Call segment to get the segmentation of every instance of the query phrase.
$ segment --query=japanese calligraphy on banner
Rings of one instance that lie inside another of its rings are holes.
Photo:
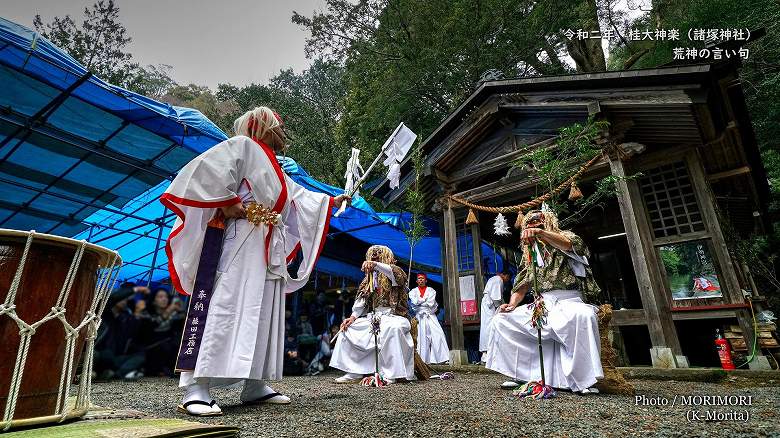
[[[209,226],[204,237],[204,242],[192,295],[191,294],[175,371],[194,371],[204,331],[218,263],[221,253],[222,239],[224,235],[224,229]]]
[[[477,311],[477,305],[475,287],[475,275],[466,275],[459,278],[460,304],[462,316],[469,316],[476,315]]]

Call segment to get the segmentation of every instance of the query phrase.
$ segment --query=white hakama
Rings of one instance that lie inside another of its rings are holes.
[[[383,377],[391,379],[405,378],[411,380],[415,379],[414,372],[414,346],[410,331],[411,327],[407,318],[391,314],[389,308],[380,307],[375,311],[381,316],[378,340],[379,350],[379,372]],[[340,333],[337,339],[330,362],[330,366],[349,373],[364,374],[374,374],[376,367],[374,335],[371,330],[371,319],[374,313],[369,313],[364,317],[357,318],[346,331]]]
[[[426,287],[423,295],[421,298],[419,288],[412,289],[409,293],[409,298],[411,302],[413,311],[418,322],[417,345],[417,351],[424,363],[433,364],[443,363],[449,361],[449,350],[444,332],[436,316],[438,305],[436,301],[436,291],[430,287]]]
[[[600,358],[600,341],[596,314],[597,308],[583,302],[579,291],[555,290],[543,294],[545,304],[549,312],[546,323],[541,332],[546,383],[552,387],[580,391],[590,388],[603,374]],[[541,379],[537,338],[537,329],[530,324],[532,308],[527,305],[521,305],[511,312],[497,314],[493,319],[488,348],[486,367],[505,375],[517,381],[537,381]]]
[[[255,225],[243,219],[225,221],[223,244],[208,308],[205,325],[199,325],[202,331],[194,369],[181,369],[180,386],[207,383],[211,386],[225,385],[243,380],[277,380],[282,377],[285,295],[305,285],[322,248],[329,224],[333,199],[326,195],[305,190],[285,175],[271,150],[247,137],[237,136],[218,144],[194,159],[182,169],[161,198],[162,203],[178,216],[166,246],[173,286],[180,292],[191,295],[198,270],[207,224],[217,214],[217,209],[239,203],[255,202],[277,213],[279,221],[272,225],[265,223]],[[303,258],[295,278],[287,272],[287,264],[299,251]]]
[[[503,280],[498,274],[489,279],[485,287],[481,301],[479,351],[484,352],[488,350],[488,346],[490,327],[492,319],[498,311],[502,299],[503,285]]]
[[[181,372],[180,387],[196,383],[195,378],[208,376],[210,386],[228,385],[243,379],[261,380],[278,380],[282,378],[284,343],[284,331],[285,297],[282,279],[266,272],[261,263],[251,262],[255,258],[253,249],[262,246],[262,236],[257,227],[245,220],[230,220],[228,224],[213,294],[208,312],[207,324],[203,334],[195,372]],[[252,288],[244,286],[263,283],[264,287]]]

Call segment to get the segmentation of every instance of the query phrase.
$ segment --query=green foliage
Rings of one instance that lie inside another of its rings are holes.
[[[682,260],[680,256],[676,251],[668,249],[667,247],[660,248],[660,254],[663,264],[667,271],[668,275],[679,275],[681,271],[682,267]]]
[[[197,109],[229,135],[232,133],[232,123],[233,119],[230,116],[236,112],[237,106],[233,101],[221,101],[208,87],[190,84],[188,85],[176,85],[169,89],[164,95],[159,97],[159,99],[173,105],[189,107]]]
[[[539,195],[550,192],[570,178],[577,169],[601,152],[601,147],[595,143],[596,138],[604,131],[608,129],[608,122],[590,117],[584,124],[576,123],[560,129],[558,137],[554,145],[535,149],[528,154],[519,158],[512,164],[516,167],[525,168],[529,170],[541,180],[538,185]],[[597,183],[598,190],[592,195],[579,199],[578,204],[590,207],[596,202],[614,191],[614,178],[609,177],[601,180]],[[548,201],[548,205],[560,215],[568,207],[559,200],[554,198]]]
[[[271,79],[268,85],[253,84],[242,88],[226,84],[220,84],[216,95],[217,101],[230,102],[235,106],[232,111],[222,116],[220,126],[225,126],[232,134],[232,121],[244,112],[262,105],[270,106],[281,115],[291,136],[290,142],[292,146],[287,153],[314,177],[329,184],[340,186],[344,185],[344,175],[351,148],[350,143],[338,140],[336,131],[339,121],[343,115],[343,101],[346,91],[343,79],[344,69],[338,63],[321,60],[315,60],[310,67],[299,74],[295,74],[291,69],[284,70]],[[364,160],[368,157],[374,157],[365,151],[362,156]]]
[[[137,93],[153,98],[158,99],[165,95],[178,84],[171,78],[173,67],[164,63],[156,66],[152,65],[148,65],[145,67],[139,67],[134,70],[131,77],[126,80],[125,87]]]
[[[292,21],[310,30],[311,36],[307,41],[308,56],[323,56],[343,64],[345,68],[344,112],[337,129],[338,141],[361,149],[370,155],[376,154],[387,135],[403,120],[425,139],[475,88],[483,73],[491,69],[500,70],[507,77],[566,73],[573,69],[564,62],[566,47],[560,30],[588,22],[594,0],[548,0],[540,2],[525,0],[442,1],[402,0],[327,0],[325,11],[309,17],[295,13]]]
[[[122,85],[131,77],[137,65],[131,62],[132,56],[125,48],[133,39],[127,35],[126,29],[119,20],[119,9],[112,0],[100,0],[91,7],[84,9],[84,19],[80,26],[68,15],[62,18],[56,16],[50,23],[44,24],[41,15],[36,15],[33,22],[34,26],[39,33],[56,45],[64,49],[83,64],[91,72],[109,82]]]
[[[421,148],[417,147],[412,153],[411,158],[413,164],[415,175],[415,181],[413,186],[406,194],[406,207],[412,214],[412,219],[408,226],[404,231],[411,248],[414,248],[421,239],[428,235],[428,231],[423,222],[425,210],[425,204],[423,194],[419,188],[419,184],[423,169],[424,163],[424,159]]]
[[[772,248],[780,231],[780,224],[774,224],[774,228],[769,235],[758,235],[752,234],[746,238],[735,229],[729,218],[719,212],[719,222],[731,255],[737,259],[740,263],[746,265],[757,279],[760,294],[764,295],[767,291],[780,290],[780,282],[775,267],[778,255],[776,250]],[[778,304],[776,294],[770,294],[770,303],[777,308]]]

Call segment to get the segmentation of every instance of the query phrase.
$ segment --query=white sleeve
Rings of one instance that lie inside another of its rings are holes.
[[[568,251],[561,251],[568,257],[567,261],[575,276],[580,277],[586,277],[586,268],[589,264],[587,258],[584,256],[577,254],[577,253],[573,246],[572,249]]]
[[[415,289],[411,290],[408,295],[409,296],[410,308],[416,314],[418,310],[421,303],[420,304],[419,295],[419,290],[415,288]]]
[[[502,301],[502,289],[503,283],[499,277],[492,277],[488,282],[486,286],[485,294],[493,301]]]
[[[363,316],[365,312],[366,302],[364,297],[361,297],[356,299],[353,305],[352,310],[352,315],[350,316],[358,317]]]
[[[425,304],[430,307],[432,312],[435,314],[438,308],[438,304],[436,300],[436,290],[430,287],[426,290],[425,299]]]
[[[408,295],[409,299],[414,306],[415,304],[415,306],[420,304],[419,299],[419,290],[418,288],[414,288],[410,290]]]
[[[376,263],[375,267],[376,271],[380,272],[386,276],[391,280],[392,286],[398,286],[396,279],[391,266],[385,263],[375,262]]]
[[[285,284],[286,292],[290,293],[303,287],[308,281],[309,276],[313,271],[327,237],[332,211],[333,198],[327,195],[310,191],[295,183],[292,179],[285,175],[291,205],[287,211],[284,221],[287,225],[287,235],[283,242],[285,247],[280,249],[285,253],[287,264],[291,261],[299,249],[303,256],[297,274],[297,278],[290,277]]]

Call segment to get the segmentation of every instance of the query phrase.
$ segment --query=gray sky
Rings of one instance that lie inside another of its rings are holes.
[[[290,20],[293,10],[310,17],[314,10],[323,10],[324,0],[114,0],[120,9],[120,19],[133,39],[129,49],[135,61],[143,65],[164,63],[173,66],[173,78],[181,84],[195,83],[215,88],[219,82],[243,85],[251,83],[265,83],[281,69],[292,67],[297,73],[310,65],[304,54],[305,37],[309,34]],[[97,0],[0,0],[0,16],[31,28],[34,16],[39,13],[47,23],[55,16],[71,15],[78,24],[82,21],[84,8],[93,4]]]

